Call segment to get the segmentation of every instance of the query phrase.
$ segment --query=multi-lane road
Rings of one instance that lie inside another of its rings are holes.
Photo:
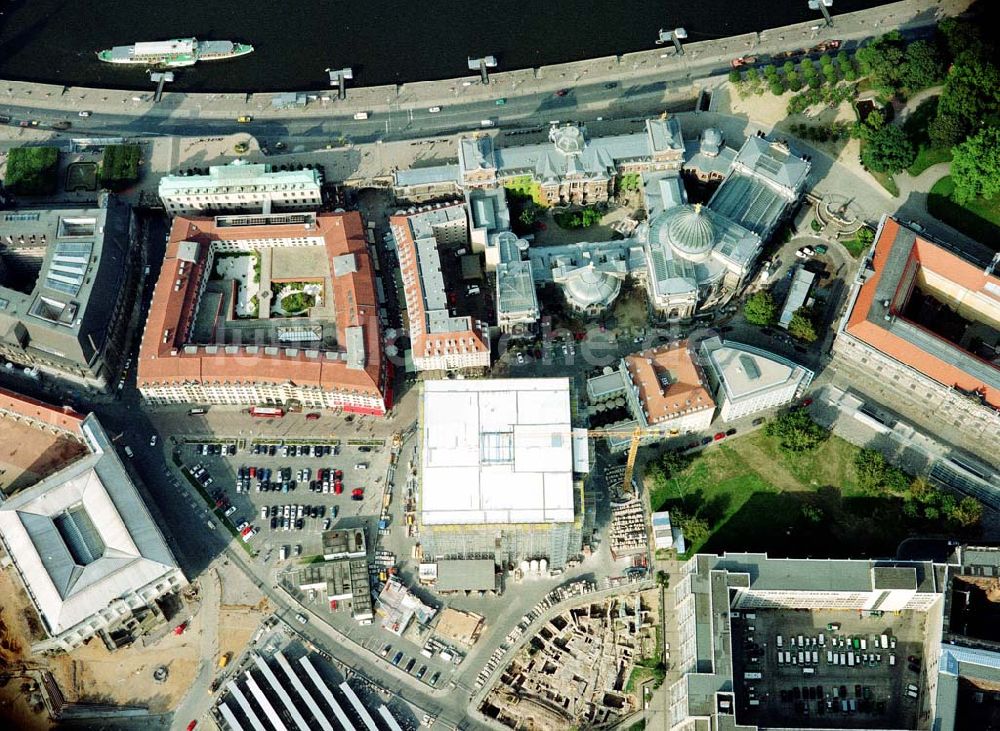
[[[367,112],[367,119],[355,119],[353,113],[345,114],[337,103],[318,105],[305,111],[281,116],[250,114],[253,120],[245,124],[237,121],[242,114],[227,114],[211,109],[208,103],[175,109],[144,106],[141,111],[127,108],[119,112],[90,111],[80,103],[68,108],[20,104],[13,100],[0,101],[0,113],[10,118],[9,126],[52,131],[67,138],[97,136],[148,137],[152,136],[209,137],[245,132],[259,139],[318,148],[337,142],[366,143],[443,135],[471,129],[530,128],[554,122],[591,121],[600,118],[640,117],[659,114],[665,110],[692,109],[692,98],[684,100],[678,86],[658,81],[629,86],[614,82],[573,87],[563,97],[550,93],[504,97],[499,93],[489,100],[456,100],[454,104],[429,107],[397,100]],[[73,125],[67,130],[53,130],[53,124],[68,121]],[[79,111],[91,112],[89,117],[79,117]]]

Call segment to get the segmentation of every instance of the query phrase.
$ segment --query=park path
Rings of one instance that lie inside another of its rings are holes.
[[[940,95],[944,85],[938,85],[926,88],[918,92],[906,100],[905,104],[897,111],[894,122],[901,125],[916,108],[926,99]]]

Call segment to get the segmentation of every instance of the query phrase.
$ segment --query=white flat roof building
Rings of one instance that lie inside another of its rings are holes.
[[[424,382],[422,396],[422,521],[424,525],[565,523],[574,521],[574,469],[587,465],[586,453],[588,440],[576,437],[571,426],[570,384],[567,378],[533,379],[446,380]]]
[[[812,371],[779,355],[740,343],[729,341],[723,342],[718,336],[704,340],[700,347],[703,362],[723,421],[732,421],[757,412],[782,405],[793,400],[807,388],[815,375]]]

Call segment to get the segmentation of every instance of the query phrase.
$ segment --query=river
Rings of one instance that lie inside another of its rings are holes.
[[[360,0],[285,0],[279,3],[256,0],[0,0],[0,78],[78,85],[126,88],[149,88],[141,66],[113,66],[96,61],[95,51],[116,45],[189,36],[218,40],[227,39],[251,43],[257,49],[252,55],[233,61],[199,63],[196,67],[178,70],[174,89],[196,91],[262,91],[314,89],[328,86],[324,68],[352,66],[359,86],[453,77],[467,74],[466,57],[493,54],[504,71],[652,48],[659,29],[683,26],[694,42],[820,18],[803,0],[503,0],[476,2],[468,0]],[[834,14],[885,4],[886,0],[836,0]]]

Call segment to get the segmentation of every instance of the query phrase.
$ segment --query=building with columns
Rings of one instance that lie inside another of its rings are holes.
[[[322,204],[322,177],[318,169],[310,168],[295,170],[275,170],[272,165],[236,160],[229,164],[209,167],[207,174],[166,175],[160,179],[158,194],[168,214],[189,216],[208,215],[217,212],[262,212],[300,210],[318,210]]]

